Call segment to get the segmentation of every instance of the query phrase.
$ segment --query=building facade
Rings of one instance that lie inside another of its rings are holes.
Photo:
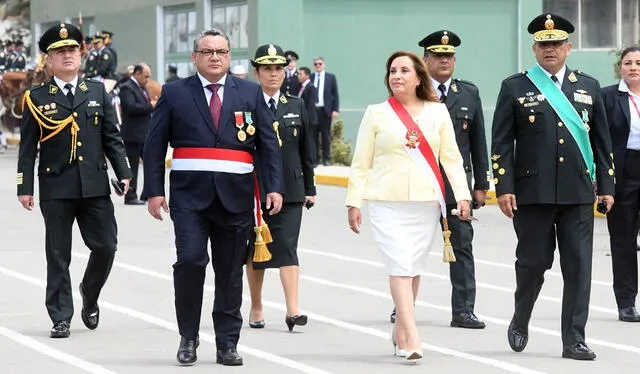
[[[353,142],[365,105],[386,100],[384,80],[386,58],[397,49],[423,53],[416,43],[431,31],[447,28],[455,31],[462,38],[462,45],[458,48],[456,76],[476,83],[481,93],[488,133],[501,80],[512,74],[526,69],[535,63],[531,49],[532,37],[525,31],[529,21],[541,12],[555,12],[571,20],[576,26],[576,32],[570,37],[574,47],[568,63],[571,68],[578,68],[599,79],[603,86],[615,83],[614,73],[615,51],[640,39],[639,0],[134,0],[31,0],[32,31],[35,37],[50,25],[60,21],[79,23],[81,18],[83,31],[88,35],[103,29],[115,32],[114,45],[118,51],[119,71],[124,71],[127,65],[147,61],[152,67],[156,80],[163,81],[169,64],[176,64],[181,77],[194,73],[190,62],[193,38],[204,28],[218,27],[230,34],[233,63],[249,66],[248,62],[259,44],[274,43],[296,51],[300,56],[299,66],[313,67],[313,57],[324,56],[328,72],[336,74],[339,84],[341,116],[345,123],[345,141]]]

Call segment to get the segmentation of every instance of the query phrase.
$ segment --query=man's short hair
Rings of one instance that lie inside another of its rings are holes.
[[[312,75],[311,74],[311,72],[309,68],[307,67],[301,67],[297,70],[303,72],[308,76]]]
[[[142,64],[136,64],[133,69],[133,74],[135,74],[142,73],[144,69]]]

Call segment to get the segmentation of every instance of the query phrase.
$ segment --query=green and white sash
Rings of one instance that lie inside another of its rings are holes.
[[[565,125],[576,142],[580,150],[586,166],[593,182],[595,176],[595,170],[594,157],[590,142],[589,135],[585,124],[573,106],[565,95],[561,90],[544,72],[540,66],[536,64],[533,68],[529,69],[527,76],[532,82],[546,98],[549,103]]]

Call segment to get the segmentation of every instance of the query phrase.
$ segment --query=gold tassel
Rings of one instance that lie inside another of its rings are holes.
[[[254,251],[253,262],[265,262],[271,260],[272,256],[268,249],[262,234],[263,234],[263,226],[254,227],[254,231],[256,235],[256,239],[254,245]]]
[[[273,242],[273,239],[268,226],[266,222],[263,217],[262,210],[260,212],[261,220],[261,224],[260,226],[263,239],[266,244],[269,244]]]
[[[450,240],[451,232],[449,229],[447,219],[443,217],[443,228],[444,226],[443,235],[444,239],[443,256],[443,262],[451,263],[452,262],[456,262],[456,260],[452,245]]]

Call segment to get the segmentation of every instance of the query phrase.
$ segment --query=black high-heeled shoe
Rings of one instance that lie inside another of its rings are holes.
[[[306,315],[300,315],[290,316],[286,315],[285,322],[288,328],[289,332],[293,331],[294,326],[298,325],[299,326],[303,326],[307,324],[308,319]]]
[[[265,322],[264,320],[260,320],[258,321],[249,321],[249,324],[250,328],[257,329],[261,329],[265,327]]]

